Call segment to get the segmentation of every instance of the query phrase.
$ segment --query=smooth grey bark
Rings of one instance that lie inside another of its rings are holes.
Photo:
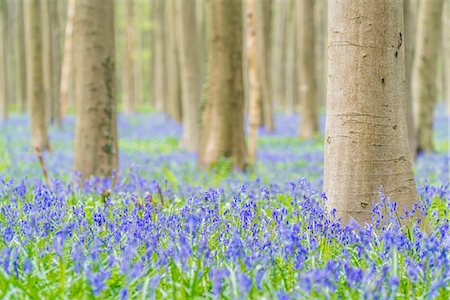
[[[75,83],[76,87],[76,108],[75,131],[74,169],[80,172],[83,180],[91,176],[108,177],[118,170],[117,112],[115,77],[115,69],[114,4],[113,0],[76,0],[75,5],[75,16],[74,25],[76,62],[77,66]]]
[[[228,157],[232,159],[234,167],[241,169],[246,167],[246,150],[244,138],[244,101],[242,55],[242,0],[210,0],[208,4],[208,84],[206,92],[207,97],[202,120],[202,127],[199,162],[202,167],[211,167],[223,157]]]
[[[328,210],[337,209],[337,217],[341,217],[345,223],[354,218],[360,224],[371,221],[373,203],[379,201],[379,192],[381,186],[386,196],[397,203],[397,212],[402,215],[405,208],[411,210],[413,203],[419,200],[414,179],[407,135],[405,80],[403,1],[379,0],[329,0],[328,5],[329,20],[328,59],[328,87],[324,163],[324,190],[328,198],[327,204]]]

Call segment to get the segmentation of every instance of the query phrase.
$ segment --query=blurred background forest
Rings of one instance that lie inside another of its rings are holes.
[[[164,112],[179,122],[182,118],[181,99],[180,44],[184,35],[188,35],[187,40],[195,44],[195,50],[199,59],[195,76],[201,88],[205,80],[208,51],[206,41],[207,29],[205,0],[192,1],[196,22],[187,28],[177,22],[182,14],[189,13],[173,0],[115,0],[115,32],[117,80],[117,97],[121,111],[132,112],[153,109]],[[293,113],[299,110],[299,48],[303,46],[299,39],[299,14],[295,7],[295,0],[256,0],[256,25],[258,29],[258,63],[263,64],[267,79],[262,81],[263,108],[273,102],[277,110]],[[74,74],[78,63],[72,41],[75,0],[41,0],[40,5],[40,35],[42,39],[42,77],[44,82],[46,114],[49,123],[62,124],[64,115],[73,111],[75,100]],[[39,58],[27,56],[28,38],[35,33],[27,31],[24,5],[28,0],[1,0],[0,46],[0,98],[2,118],[6,120],[10,112],[25,112],[27,108],[27,66],[30,60]],[[319,103],[324,107],[326,96],[327,0],[317,0],[315,4],[308,31],[315,32],[310,42],[314,43]],[[436,83],[438,102],[448,99],[449,40],[448,1],[443,1],[447,7],[442,14],[442,35],[436,45],[438,57]],[[414,52],[414,39],[418,22],[418,5],[420,1],[405,1],[405,22],[408,46],[407,63],[412,70],[412,56]],[[269,128],[274,125],[264,118]]]

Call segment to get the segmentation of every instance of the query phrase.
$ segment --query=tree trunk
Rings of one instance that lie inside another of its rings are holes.
[[[272,37],[273,43],[270,54],[271,71],[270,74],[273,99],[274,99],[275,103],[285,111],[287,110],[284,82],[285,77],[284,64],[285,56],[284,58],[285,41],[287,37],[286,32],[287,6],[284,0],[274,0],[272,4],[272,9],[274,13]]]
[[[6,26],[5,22],[6,18],[6,6],[4,0],[0,0],[0,41],[2,41],[0,45],[0,106],[2,118],[5,121],[8,117],[8,107],[7,88],[7,84],[6,80],[7,76],[6,71],[6,43],[3,41],[6,41]]]
[[[345,223],[352,219],[360,223],[370,222],[373,202],[379,200],[379,192],[381,186],[386,196],[397,203],[398,211],[401,215],[406,207],[410,211],[418,196],[413,175],[407,135],[403,17],[403,2],[387,0],[372,1],[368,0],[330,0],[328,4],[329,12],[329,32],[328,91],[325,139],[324,188],[328,198],[327,205],[329,209],[337,208],[337,217],[341,217]]]
[[[14,20],[15,24],[15,46],[16,50],[15,52],[16,58],[15,62],[16,62],[15,68],[16,68],[15,78],[16,82],[16,96],[18,99],[19,111],[23,113],[26,111],[26,99],[27,95],[26,90],[26,66],[25,43],[24,21],[23,4],[21,0],[16,3],[16,12]]]
[[[74,169],[80,172],[83,178],[87,178],[93,175],[101,177],[110,176],[118,169],[117,119],[116,108],[115,72],[114,55],[115,51],[114,32],[114,0],[76,0],[76,14],[74,23],[75,39],[75,45],[78,59],[76,77],[76,102],[75,140]]]
[[[447,111],[450,115],[450,3],[448,0],[445,4],[444,19],[444,28],[443,39],[444,47],[443,58],[444,78],[444,82],[445,92],[444,96],[447,101]]]
[[[176,22],[177,28],[176,28],[178,43],[178,50],[181,78],[181,88],[183,124],[183,129],[181,141],[181,147],[189,151],[197,151],[199,146],[200,116],[200,68],[199,48],[201,48],[197,31],[196,20],[195,0],[176,0],[177,9]]]
[[[296,21],[296,17],[295,2],[290,0],[286,3],[288,6],[288,16],[285,24],[286,38],[284,45],[284,57],[282,62],[285,66],[284,70],[285,72],[284,83],[286,107],[286,111],[291,115],[295,113],[298,109],[297,105],[298,101],[298,88],[297,79],[296,64],[298,59],[297,52]]]
[[[164,25],[164,12],[165,10],[164,5],[164,1],[160,0],[156,0],[154,6],[153,17],[155,25],[154,34],[153,53],[154,51],[153,68],[153,78],[152,85],[153,101],[155,104],[156,110],[160,112],[166,112],[166,107],[165,90],[165,77],[166,79],[165,73],[166,69],[165,64],[166,61],[164,48],[165,44]]]
[[[53,50],[54,52],[52,37],[52,31],[56,29],[52,25],[53,17],[50,12],[50,0],[40,0],[41,7],[42,25],[42,33],[43,41],[42,45],[43,57],[43,77],[46,108],[46,115],[48,123],[53,123],[54,117],[52,114],[53,112],[53,105],[54,101],[52,98],[53,94],[52,93],[53,88],[52,84],[53,73],[52,75],[54,61],[53,58]]]
[[[420,3],[417,27],[416,48],[413,70],[412,87],[415,115],[415,128],[417,140],[417,152],[429,152],[433,151],[433,143],[432,141],[434,109],[436,101],[436,84],[438,55],[441,35],[442,25],[441,18],[443,6],[443,0],[422,0]]]
[[[134,92],[135,92],[135,76],[134,69],[135,63],[134,59],[135,55],[135,38],[134,34],[135,32],[134,25],[133,0],[125,0],[126,22],[126,45],[124,69],[125,79],[124,77],[125,82],[124,99],[124,108],[125,112],[129,113],[134,112],[136,108],[135,106],[136,100]]]
[[[165,0],[165,39],[166,73],[166,90],[165,94],[168,107],[168,113],[176,122],[182,122],[182,110],[180,86],[180,76],[177,52],[178,53],[175,29],[175,13],[174,0]]]
[[[135,106],[135,110],[139,109],[143,102],[143,88],[142,84],[143,70],[142,65],[143,67],[142,55],[143,51],[142,38],[142,27],[143,21],[141,17],[144,3],[140,1],[136,1],[134,4],[134,21],[135,39],[134,76],[134,84]]]
[[[205,167],[210,167],[220,160],[223,156],[232,158],[234,166],[240,169],[244,169],[246,162],[246,151],[244,137],[244,124],[243,120],[244,108],[244,102],[242,56],[242,0],[210,0],[208,4],[208,69],[207,74],[208,78],[207,97],[204,113],[199,160],[200,164]]]
[[[316,52],[314,34],[315,33],[314,26],[314,0],[302,0],[296,2],[297,6],[298,36],[298,59],[299,95],[301,107],[300,110],[301,118],[299,135],[302,138],[308,139],[318,132],[318,113],[316,71]]]
[[[28,94],[31,131],[31,140],[33,149],[40,151],[45,151],[50,150],[50,145],[48,136],[45,99],[45,92],[43,78],[42,36],[41,25],[41,21],[40,0],[29,0],[24,2],[25,6],[24,9],[27,20],[26,24],[27,58],[27,80],[29,95]]]
[[[68,101],[71,67],[73,66],[72,59],[73,61],[72,53],[73,55],[73,26],[75,14],[75,0],[68,0],[67,11],[67,18],[65,30],[64,41],[64,45],[62,65],[61,69],[60,90],[60,102],[59,119],[63,120],[65,114],[67,109]]]
[[[262,115],[260,119],[266,130],[270,132],[274,130],[273,109],[272,92],[270,84],[269,71],[269,56],[268,54],[270,50],[270,27],[271,17],[270,6],[271,2],[267,0],[259,0],[255,2],[256,32],[256,53],[258,76],[261,99],[261,109]]]
[[[407,112],[408,137],[409,141],[411,156],[414,162],[416,155],[416,142],[414,130],[414,124],[413,105],[411,79],[412,81],[412,71],[414,56],[414,52],[416,33],[416,19],[417,21],[416,0],[404,0],[404,12],[405,34],[405,60],[406,82],[406,90]]]
[[[247,62],[249,102],[249,120],[248,143],[248,160],[251,165],[255,164],[257,157],[258,127],[260,123],[261,99],[260,89],[261,85],[260,76],[261,75],[259,67],[262,66],[257,64],[257,35],[259,38],[263,32],[257,32],[256,18],[255,14],[257,10],[255,0],[246,0],[246,50]]]

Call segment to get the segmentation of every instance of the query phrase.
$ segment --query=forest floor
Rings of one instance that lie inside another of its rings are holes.
[[[276,298],[280,299],[317,298],[450,298],[450,158],[449,117],[437,110],[434,137],[436,153],[419,156],[415,165],[415,172],[421,198],[416,210],[426,212],[429,227],[425,234],[422,222],[409,229],[399,227],[393,205],[383,197],[374,210],[373,223],[363,228],[355,225],[343,227],[336,220],[328,218],[324,210],[325,196],[321,193],[323,164],[323,136],[319,135],[309,142],[297,138],[299,116],[276,115],[276,132],[260,131],[258,164],[246,172],[232,172],[230,162],[224,159],[211,171],[200,170],[196,165],[196,155],[178,149],[181,127],[160,114],[119,115],[120,170],[114,187],[110,180],[93,179],[80,187],[78,176],[72,171],[73,161],[74,119],[68,116],[62,128],[52,127],[50,133],[52,152],[43,155],[51,182],[50,187],[43,184],[41,167],[30,146],[29,125],[24,115],[13,115],[7,123],[0,124],[0,135],[5,138],[0,147],[0,299],[21,298],[39,299],[65,296],[69,298],[191,298]],[[383,208],[391,211],[390,219],[380,218]]]

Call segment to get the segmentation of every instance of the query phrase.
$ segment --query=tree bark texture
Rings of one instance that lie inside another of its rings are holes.
[[[118,165],[117,123],[114,55],[115,51],[114,32],[114,0],[76,0],[76,14],[74,23],[75,39],[75,45],[78,58],[76,76],[76,102],[75,141],[74,169],[80,172],[83,179],[93,176],[104,177],[111,176],[113,171],[117,171]]]
[[[177,11],[176,18],[177,28],[178,50],[180,68],[181,82],[182,112],[183,117],[182,124],[182,130],[181,147],[189,151],[198,151],[199,146],[200,126],[200,104],[201,84],[200,77],[201,71],[199,51],[201,47],[199,41],[200,41],[197,30],[196,9],[195,0],[176,0]]]
[[[30,0],[24,2],[24,6],[26,19],[26,32],[27,50],[26,54],[27,58],[27,82],[29,94],[29,108],[31,131],[31,140],[33,148],[39,151],[45,151],[50,150],[50,145],[49,141],[46,115],[45,92],[43,78],[42,36],[40,2],[39,0]]]
[[[345,222],[353,219],[360,223],[370,222],[373,202],[378,202],[380,186],[387,197],[396,202],[399,214],[403,214],[404,208],[411,210],[412,206],[418,199],[411,163],[407,133],[405,84],[403,2],[387,0],[374,1],[370,0],[329,0],[328,5],[329,19],[328,92],[325,140],[324,189],[328,198],[327,206],[330,210],[336,207],[338,216]]]
[[[417,26],[417,32],[412,83],[412,90],[414,105],[415,125],[415,129],[417,141],[417,152],[429,152],[433,151],[433,125],[434,111],[437,94],[436,87],[437,69],[439,49],[442,27],[442,23],[441,19],[443,6],[443,0],[421,0],[419,8],[419,12]]]
[[[243,169],[246,164],[246,150],[244,138],[244,124],[243,120],[244,110],[244,102],[242,56],[242,0],[210,0],[208,4],[208,85],[206,93],[207,97],[203,115],[201,143],[199,162],[203,167],[211,167],[223,157],[230,157],[236,168]]]
[[[314,0],[301,0],[296,2],[297,7],[298,35],[298,66],[299,88],[300,110],[301,120],[300,124],[299,137],[308,139],[318,132],[318,102],[317,98],[318,94],[316,76],[316,47],[314,35],[315,35],[314,8]]]

